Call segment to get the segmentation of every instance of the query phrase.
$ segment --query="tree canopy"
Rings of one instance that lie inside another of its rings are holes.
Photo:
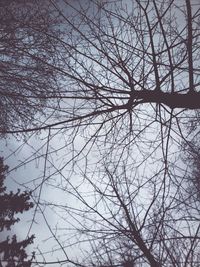
[[[47,105],[46,100],[54,91],[57,87],[56,76],[56,69],[52,68],[50,64],[54,61],[55,51],[55,43],[54,38],[59,35],[59,31],[55,31],[56,19],[49,7],[48,1],[29,1],[22,0],[18,1],[12,0],[6,1],[2,0],[0,4],[0,56],[1,60],[0,67],[0,73],[1,77],[0,84],[0,105],[1,109],[0,120],[0,131],[3,134],[12,129],[18,129],[20,126],[24,128],[30,123],[34,123],[34,115],[39,112],[41,113],[43,109]]]

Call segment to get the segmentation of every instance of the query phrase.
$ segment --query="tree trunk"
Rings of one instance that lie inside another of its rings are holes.
[[[127,105],[131,108],[133,106],[136,104],[145,103],[151,103],[164,104],[171,108],[176,108],[195,109],[199,109],[200,107],[200,92],[190,92],[186,94],[176,93],[171,93],[152,90],[154,91],[146,90],[143,90],[139,91],[133,91],[131,95],[130,99]]]

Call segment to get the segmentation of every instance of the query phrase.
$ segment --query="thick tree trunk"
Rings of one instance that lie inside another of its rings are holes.
[[[176,93],[170,93],[159,91],[152,90],[154,91],[146,90],[142,90],[140,91],[133,91],[133,92],[127,105],[131,108],[133,106],[136,104],[143,103],[151,103],[164,104],[171,108],[176,108],[195,109],[199,109],[200,107],[200,92],[190,92],[186,94]]]

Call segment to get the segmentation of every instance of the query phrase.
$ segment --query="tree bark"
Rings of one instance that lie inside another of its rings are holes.
[[[137,104],[144,103],[151,103],[164,104],[171,108],[176,108],[195,109],[199,109],[200,107],[200,92],[190,92],[186,94],[176,93],[171,93],[153,90],[154,91],[146,90],[142,90],[140,91],[133,91],[130,97],[130,99],[127,105],[130,108]]]

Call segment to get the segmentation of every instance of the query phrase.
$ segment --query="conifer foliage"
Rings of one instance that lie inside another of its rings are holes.
[[[1,202],[0,209],[0,232],[3,232],[5,230],[10,230],[12,225],[13,225],[20,220],[16,216],[17,213],[22,213],[28,210],[33,207],[33,203],[30,200],[30,192],[22,192],[18,189],[17,193],[11,192],[6,192],[6,188],[4,185],[5,178],[8,171],[8,166],[4,164],[3,160],[0,156],[0,204]],[[34,236],[29,237],[26,239],[21,241],[17,241],[16,234],[11,237],[7,237],[7,239],[0,242],[0,266],[11,267],[31,267],[31,259],[27,260],[28,256],[25,250],[26,247],[33,242]]]

